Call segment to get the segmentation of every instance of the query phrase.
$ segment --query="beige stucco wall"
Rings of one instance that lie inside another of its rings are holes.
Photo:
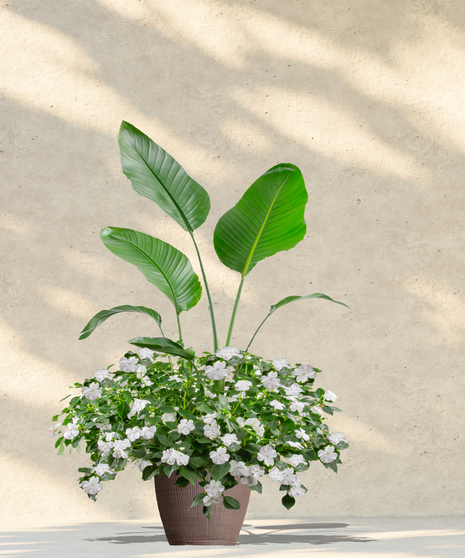
[[[464,398],[463,349],[465,322],[463,226],[465,153],[463,68],[465,63],[464,1],[406,0],[227,0],[98,0],[60,1],[8,0],[0,6],[0,85],[2,89],[0,139],[1,202],[0,211],[2,286],[0,308],[1,375],[0,448],[0,516],[56,520],[158,517],[151,483],[143,483],[132,469],[106,485],[94,504],[76,487],[77,467],[87,463],[85,454],[56,456],[47,428],[69,386],[121,357],[133,336],[155,334],[149,318],[128,315],[110,319],[86,341],[78,341],[78,333],[94,312],[120,304],[138,304],[156,308],[164,318],[167,336],[177,336],[171,305],[134,268],[112,255],[99,240],[99,228],[108,225],[130,227],[159,236],[186,252],[198,269],[188,236],[156,207],[136,194],[120,170],[117,136],[120,120],[130,121],[167,149],[210,193],[213,210],[198,235],[210,277],[223,341],[239,276],[220,265],[212,248],[212,233],[217,220],[261,173],[278,162],[291,162],[302,168],[309,192],[307,237],[296,249],[260,263],[248,277],[233,343],[242,348],[269,305],[288,295],[321,291],[349,304],[351,311],[324,301],[309,301],[283,309],[268,322],[252,348],[263,357],[310,363],[323,369],[321,385],[337,393],[343,413],[330,420],[331,428],[344,431],[352,444],[337,475],[315,464],[304,476],[310,491],[291,512],[285,512],[275,485],[261,497],[253,493],[249,517],[464,514]],[[187,340],[198,350],[211,343],[206,301],[183,317]]]

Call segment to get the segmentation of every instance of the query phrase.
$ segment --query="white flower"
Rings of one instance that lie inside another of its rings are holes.
[[[216,424],[217,413],[209,413],[200,418],[202,419],[201,420],[207,424],[211,424],[215,423]]]
[[[62,434],[65,439],[72,440],[77,436],[78,436],[79,432],[78,425],[73,421],[73,422],[66,425],[67,430]]]
[[[238,391],[244,392],[248,391],[253,384],[252,383],[252,382],[245,380],[238,380],[240,381],[236,382],[235,387]]]
[[[127,428],[125,432],[127,437],[131,443],[132,442],[133,442],[140,438],[141,434],[141,429],[137,426],[133,427],[135,428]]]
[[[249,467],[249,475],[241,477],[241,483],[246,484],[250,487],[258,484],[258,477],[265,475],[265,470],[261,467],[257,465],[253,465]]]
[[[168,422],[175,422],[176,418],[176,413],[164,413],[162,416],[162,421],[165,425]]]
[[[287,359],[283,358],[279,359],[277,359],[273,360],[272,364],[276,370],[280,371],[284,367],[289,367],[289,363],[288,363]]]
[[[189,455],[185,454],[174,449],[171,448],[164,451],[162,455],[161,462],[167,463],[169,465],[174,465],[174,463],[181,465],[187,465],[189,461]]]
[[[334,452],[334,447],[329,445],[324,448],[324,450],[319,450],[318,452],[318,456],[321,462],[326,463],[330,463],[337,459],[338,456],[336,452]]]
[[[213,393],[210,391],[206,389],[205,390],[205,395],[210,398],[215,398],[217,394]]]
[[[155,434],[156,430],[156,426],[155,425],[149,426],[151,427],[144,426],[141,431],[141,435],[144,439],[148,440],[153,438]]]
[[[226,368],[226,363],[223,361],[217,361],[211,366],[205,366],[205,372],[206,376],[211,380],[221,380],[228,376],[229,372]]]
[[[303,445],[299,442],[289,441],[285,442],[292,447],[299,449],[303,449]]]
[[[341,442],[346,442],[347,444],[347,440],[342,432],[335,432],[328,437],[328,439],[332,444],[337,445]]]
[[[288,490],[288,495],[294,498],[299,497],[301,497],[304,493],[304,489],[299,486],[293,486],[292,488]]]
[[[306,403],[295,400],[294,399],[290,405],[290,410],[293,412],[298,412],[300,415],[303,411],[305,406],[305,404]]]
[[[109,474],[113,474],[114,473],[110,468],[108,464],[98,463],[98,464],[92,467],[92,472],[96,473],[99,477],[100,477],[107,473]]]
[[[133,462],[136,467],[142,472],[146,467],[151,465],[151,462],[149,461],[144,460],[140,459],[138,459]]]
[[[310,437],[309,436],[302,428],[300,429],[295,431],[295,435],[300,439],[303,439],[304,441],[308,441]]]
[[[282,471],[281,471],[276,467],[274,467],[269,471],[268,476],[272,481],[277,482],[281,482],[284,476]]]
[[[288,387],[284,387],[285,392],[288,397],[296,397],[302,392],[302,388],[296,383],[293,383],[292,385]]]
[[[147,372],[147,368],[143,365],[138,365],[136,371],[136,376],[141,379],[146,372]]]
[[[320,407],[317,405],[314,406],[310,408],[310,412],[317,414],[321,416],[322,415],[322,411]]]
[[[106,379],[111,379],[113,378],[113,374],[112,374],[106,369],[99,369],[94,374],[94,376],[98,382],[102,382]]]
[[[237,347],[226,347],[221,350],[220,350],[215,353],[218,357],[222,358],[227,361],[231,359],[232,357],[236,356],[240,357],[241,356],[239,351]]]
[[[276,400],[274,400],[270,402],[270,405],[276,409],[277,410],[282,410],[286,407],[283,404]]]
[[[49,429],[50,433],[51,431],[51,436],[54,437],[59,431],[62,425],[61,423],[57,423],[56,425],[52,425]]]
[[[228,447],[232,444],[235,443],[239,443],[239,441],[237,438],[236,434],[225,434],[224,436],[220,438],[220,439],[226,447]]]
[[[138,358],[134,356],[133,356],[128,359],[124,357],[123,356],[120,360],[120,370],[124,372],[135,372],[137,368],[138,362]]]
[[[330,391],[326,391],[324,397],[325,400],[329,402],[333,402],[336,401],[337,397],[334,393]]]
[[[237,417],[236,420],[239,425],[239,426],[243,427],[245,425],[246,421],[243,417]]]
[[[242,396],[246,393],[244,392],[240,393],[242,394],[236,394],[230,397],[227,397],[228,402],[232,403],[237,401],[239,398],[239,396]]]
[[[193,420],[182,419],[177,428],[177,430],[180,434],[187,435],[196,428],[195,427],[193,421]]]
[[[315,378],[316,374],[316,373],[311,366],[307,365],[301,365],[292,372],[292,373],[296,378],[297,382],[305,382],[310,378]]]
[[[221,494],[218,494],[214,496],[208,496],[208,495],[203,498],[203,502],[206,507],[210,506],[214,504],[218,504],[222,502],[221,501],[222,497]]]
[[[292,467],[296,467],[300,464],[307,463],[302,455],[300,455],[295,454],[287,458]]]
[[[211,497],[216,496],[224,492],[225,488],[220,481],[211,480],[209,483],[204,486],[204,490],[207,494],[207,495]]]
[[[299,482],[300,480],[298,476],[294,474],[294,470],[293,468],[289,468],[282,471],[283,475],[282,477],[281,484],[286,485],[292,485]]]
[[[225,463],[226,462],[230,459],[230,457],[225,447],[219,447],[217,451],[210,451],[209,455],[214,464],[220,465]]]
[[[142,360],[147,358],[153,362],[153,359],[154,351],[147,348],[139,348],[139,356]]]
[[[150,403],[151,402],[147,400],[143,400],[135,398],[133,403],[130,404],[130,411],[127,416],[130,418],[141,411],[146,407],[146,405]]]
[[[118,440],[114,441],[113,446],[113,456],[116,458],[126,459],[128,458],[128,454],[123,450],[125,450],[130,447],[131,443],[129,439],[124,439],[126,440]]]
[[[277,453],[275,449],[270,445],[266,445],[266,446],[261,447],[257,455],[257,459],[260,461],[264,461],[264,464],[268,466],[272,466],[274,463],[274,458],[277,457]]]
[[[231,465],[230,474],[234,476],[249,476],[249,467],[246,466],[244,462],[240,461],[238,462],[235,460],[231,460],[230,463]]]
[[[114,445],[114,441],[110,441],[98,440],[98,447],[99,451],[103,454],[101,455],[104,456],[108,455],[111,451]]]
[[[174,374],[167,379],[171,381],[176,381],[178,383],[183,383],[183,380],[176,374]]]
[[[244,484],[245,484],[250,487],[253,486],[257,485],[259,481],[258,480],[255,476],[242,476],[241,479],[241,483]]]
[[[278,373],[276,372],[270,372],[267,376],[263,376],[260,378],[262,383],[266,389],[270,389],[270,390],[274,389],[279,386],[281,382],[278,378]]]
[[[94,495],[98,493],[102,488],[102,486],[99,482],[99,478],[94,476],[89,479],[89,481],[82,481],[81,486],[87,494]]]
[[[82,388],[82,392],[85,397],[89,400],[95,400],[101,397],[102,393],[102,390],[97,382],[92,382],[88,387],[84,386]]]

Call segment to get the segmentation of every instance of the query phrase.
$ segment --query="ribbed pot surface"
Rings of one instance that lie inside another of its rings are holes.
[[[155,489],[158,507],[167,539],[170,545],[235,545],[244,520],[250,496],[250,488],[240,483],[232,488],[225,491],[225,494],[238,500],[241,506],[239,510],[226,509],[222,503],[212,506],[212,519],[209,521],[202,512],[202,505],[189,508],[193,499],[198,493],[204,492],[197,479],[195,486],[190,484],[186,487],[178,487],[174,484],[177,477],[173,474],[170,478],[163,476],[155,477]]]

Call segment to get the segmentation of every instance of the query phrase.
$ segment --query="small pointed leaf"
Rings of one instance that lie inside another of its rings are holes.
[[[195,359],[195,353],[192,348],[185,349],[182,345],[164,337],[157,338],[141,337],[137,337],[127,342],[138,347],[147,348],[162,353],[174,355],[191,361]]]

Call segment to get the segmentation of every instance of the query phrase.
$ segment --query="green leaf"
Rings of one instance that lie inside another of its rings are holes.
[[[178,343],[163,337],[156,338],[142,337],[138,337],[128,341],[128,343],[139,347],[148,348],[155,351],[173,355],[192,361],[195,359],[195,353],[191,348],[185,349]]]
[[[258,480],[258,483],[256,485],[248,487],[250,488],[250,489],[259,493],[260,494],[262,494],[262,485]]]
[[[197,477],[197,476],[196,472],[190,468],[183,466],[182,465],[180,471],[182,476],[186,479],[193,485],[195,485]]]
[[[134,265],[143,273],[147,280],[161,290],[171,301],[175,307],[177,314],[188,310],[197,304],[200,299],[202,290],[199,279],[193,270],[190,262],[184,254],[169,244],[146,234],[134,230],[114,227],[107,227],[101,230],[101,239],[110,251],[124,260]]]
[[[169,439],[164,436],[160,434],[157,434],[156,437],[162,445],[166,446],[170,446],[172,445]]]
[[[304,450],[303,455],[307,462],[308,461],[313,461],[318,460],[317,454],[316,454],[315,450],[311,449],[309,449],[305,451]]]
[[[292,302],[312,298],[319,298],[327,300],[344,306],[348,308],[350,307],[343,302],[337,301],[326,295],[321,293],[314,293],[303,296],[299,296],[295,295],[293,296],[289,296],[283,299],[277,303],[271,306],[269,314],[273,313],[278,309]]]
[[[117,406],[116,409],[118,416],[123,420],[129,412],[130,408],[129,404],[127,402],[123,402]]]
[[[132,125],[123,121],[120,128],[119,139],[122,166],[124,174],[129,178],[135,191],[155,202],[185,230],[191,232],[200,226],[207,218],[210,208],[210,201],[207,191],[189,176],[176,160],[148,137]]]
[[[337,473],[337,465],[335,461],[328,463],[323,463],[323,464],[326,468],[330,469],[336,473]]]
[[[292,497],[287,494],[284,497],[283,495],[282,502],[283,506],[288,510],[294,506],[295,504],[295,498]]]
[[[240,509],[240,502],[234,498],[227,496],[223,496],[223,504],[225,508],[230,509]]]
[[[153,318],[161,329],[161,316],[154,310],[141,306],[122,305],[106,310],[102,310],[93,317],[91,319],[79,335],[79,340],[82,340],[90,336],[96,328],[110,317],[116,314],[124,312],[136,312],[146,314]]]
[[[169,478],[179,467],[176,463],[172,465],[165,465],[163,468],[165,475]]]
[[[189,462],[191,464],[196,468],[205,467],[207,466],[207,461],[200,457],[195,456],[197,457],[190,457]]]
[[[230,405],[228,399],[222,394],[221,393],[218,397],[219,402],[222,408],[226,410],[230,408]]]
[[[244,449],[253,454],[257,454],[260,450],[261,448],[262,447],[258,445],[253,443],[247,443]]]
[[[218,481],[222,478],[229,472],[231,468],[231,464],[228,462],[225,463],[220,465],[215,465],[210,469],[211,478]]]
[[[197,409],[205,413],[209,414],[213,413],[213,409],[207,404],[202,402],[203,403],[201,403],[197,405]]]
[[[185,487],[189,485],[189,480],[181,476],[179,476],[176,481],[175,484],[177,486],[181,487]]]
[[[142,474],[142,479],[145,481],[150,480],[154,476],[158,469],[158,467],[156,466],[148,466],[143,469]]]
[[[203,499],[205,496],[205,492],[197,494],[193,499],[190,508],[194,507],[198,505],[203,504]]]
[[[239,272],[244,278],[259,261],[280,251],[291,249],[305,237],[306,225],[304,219],[304,211],[308,196],[300,169],[290,164],[280,164],[270,169],[255,181],[235,206],[222,216],[216,226],[214,234],[214,246],[220,260],[229,268]]]
[[[211,520],[212,514],[212,506],[204,506],[202,510],[205,516],[210,520]]]

